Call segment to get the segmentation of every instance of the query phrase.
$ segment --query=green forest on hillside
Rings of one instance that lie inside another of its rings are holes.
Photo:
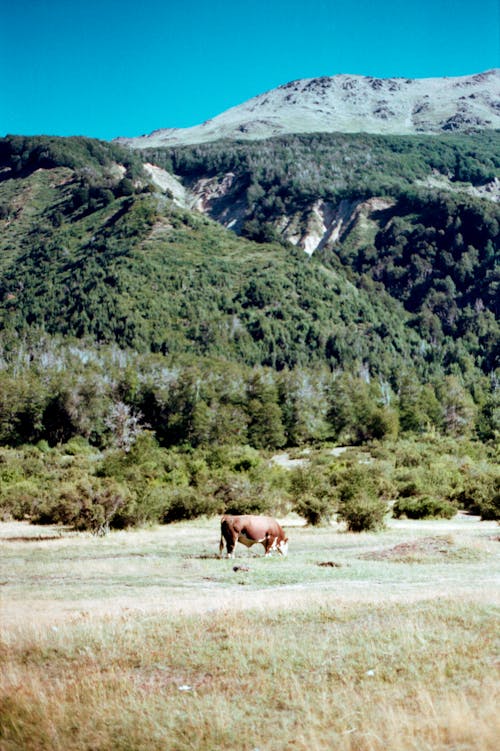
[[[448,176],[452,181],[482,185],[500,176],[500,131],[486,131],[468,136],[384,136],[368,134],[324,134],[288,135],[260,141],[221,141],[191,146],[144,149],[141,153],[144,159],[185,178],[192,179],[201,174],[210,177],[230,172],[243,177],[247,187],[253,187],[255,205],[262,198],[257,210],[269,216],[284,205],[312,197],[346,198],[354,196],[403,195],[415,189],[415,182],[435,172]],[[257,186],[265,192],[264,198]]]
[[[414,183],[437,169],[456,181],[481,185],[499,174],[498,133],[472,137],[402,139],[365,136],[304,136],[247,144],[216,144],[139,155],[119,146],[79,138],[9,137],[0,141],[0,445],[7,447],[0,457],[0,495],[9,514],[55,520],[58,512],[46,508],[47,498],[66,489],[59,520],[68,521],[71,503],[85,516],[81,498],[105,516],[127,486],[129,515],[114,512],[116,525],[149,519],[173,518],[217,511],[237,501],[240,507],[262,509],[256,499],[264,492],[272,499],[298,493],[311,515],[326,486],[297,480],[294,492],[282,479],[269,477],[265,486],[249,473],[258,453],[285,448],[341,444],[357,445],[430,436],[486,447],[471,463],[487,466],[500,433],[498,357],[498,203],[460,193],[440,193]],[[156,190],[142,169],[141,158],[174,170],[185,179],[239,169],[250,221],[264,228],[278,210],[306,203],[314,195],[344,196],[391,195],[395,200],[369,244],[352,240],[310,258],[299,249],[279,241],[257,242],[230,232],[204,216],[176,207],[168,195]],[[247,446],[246,471],[219,483],[205,452],[224,446]],[[31,457],[42,465],[45,457],[79,468],[75,475],[54,469],[50,479],[38,468],[32,479],[18,468]],[[465,486],[457,477],[440,500],[455,503]],[[491,505],[496,486],[488,468],[485,495]],[[204,478],[210,477],[210,509],[201,498]],[[134,446],[139,467],[124,471]],[[164,499],[150,513],[145,511],[149,496]],[[185,467],[200,460],[205,476]],[[150,460],[164,469],[146,469]]]
[[[498,342],[500,214],[497,202],[467,193],[467,187],[479,187],[500,178],[500,133],[495,131],[468,136],[387,137],[364,134],[337,134],[295,135],[251,143],[216,143],[144,152],[144,158],[179,174],[189,183],[202,176],[221,176],[229,172],[236,176],[233,200],[242,200],[247,205],[247,219],[242,226],[242,234],[260,241],[281,239],[272,222],[285,213],[293,214],[321,197],[334,203],[344,199],[361,200],[374,196],[392,197],[396,204],[375,216],[379,226],[372,243],[349,238],[321,257],[324,264],[344,272],[359,288],[371,281],[380,282],[391,297],[400,301],[411,315],[411,324],[424,340],[452,349],[443,358],[449,362],[473,355],[476,364],[486,373],[499,366]],[[450,191],[426,188],[425,179],[437,174],[449,180]],[[463,349],[457,342],[468,342]]]

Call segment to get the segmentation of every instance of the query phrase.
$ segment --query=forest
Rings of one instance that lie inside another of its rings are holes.
[[[389,501],[394,514],[447,515],[462,507],[495,519],[499,509],[498,440],[500,435],[498,289],[499,210],[496,202],[462,190],[464,185],[480,188],[499,178],[499,133],[457,137],[293,136],[261,143],[217,144],[141,153],[90,139],[9,136],[0,142],[0,513],[5,517],[62,522],[95,531],[151,521],[172,521],[234,508],[261,511],[296,510],[313,524],[351,508],[354,527],[362,505],[368,505],[366,525],[381,523]],[[272,219],[321,195],[332,199],[390,195],[394,203],[379,218],[371,240],[352,238],[311,257],[276,235]],[[241,237],[204,216],[180,207],[148,180],[141,159],[171,170],[188,184],[197,177],[235,171],[248,209]],[[305,470],[286,474],[269,463],[274,451],[313,452]],[[456,191],[437,191],[418,182],[437,172],[446,175]],[[354,453],[340,463],[324,458],[334,446],[351,446]],[[378,471],[362,474],[355,451],[367,451]],[[388,458],[404,446],[397,464]]]

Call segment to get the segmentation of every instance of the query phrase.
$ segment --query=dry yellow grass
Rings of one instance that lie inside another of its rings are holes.
[[[54,530],[0,524],[1,604],[0,751],[132,751],[241,749],[315,751],[492,751],[498,746],[498,527],[465,518],[444,522],[398,522],[380,535],[346,535],[335,529],[290,528],[291,550],[288,560],[260,558],[242,548],[237,552],[249,571],[233,572],[236,562],[214,559],[218,534],[216,520],[127,533],[115,533],[102,540],[83,535],[33,541],[11,539],[37,535],[55,537]],[[405,543],[422,558],[390,560],[396,546]],[[432,545],[433,556],[428,557],[429,540],[442,536],[444,545]]]

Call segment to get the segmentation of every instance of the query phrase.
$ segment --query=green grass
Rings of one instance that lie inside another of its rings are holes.
[[[166,602],[171,598],[190,598],[194,592],[201,601],[208,600],[214,592],[226,600],[243,588],[258,595],[268,589],[278,589],[284,597],[288,591],[299,593],[302,599],[311,586],[344,599],[352,582],[368,594],[374,588],[390,592],[393,585],[413,588],[414,596],[425,586],[424,594],[433,596],[435,588],[465,591],[474,595],[479,579],[485,582],[498,568],[497,543],[494,538],[495,524],[472,521],[464,516],[453,520],[410,522],[391,520],[386,531],[377,535],[344,533],[341,527],[306,528],[289,519],[290,554],[286,559],[276,556],[264,558],[261,545],[250,549],[238,544],[235,560],[218,559],[219,530],[218,519],[200,520],[133,532],[113,532],[103,539],[50,527],[31,527],[21,524],[3,525],[2,576],[4,598],[20,601],[33,598],[59,602],[97,598],[105,605],[107,598],[121,596],[142,598],[154,590],[161,592]],[[30,531],[43,539],[29,542]],[[400,543],[408,543],[399,553],[393,549]],[[246,566],[248,571],[233,571],[233,566]],[[442,540],[443,546],[431,544],[433,540]]]
[[[494,751],[498,735],[496,703],[498,646],[498,530],[496,524],[459,516],[449,521],[390,521],[388,530],[376,535],[343,533],[339,527],[306,528],[289,518],[290,556],[264,558],[261,552],[238,545],[236,559],[217,559],[219,527],[217,518],[110,535],[104,538],[22,523],[0,524],[1,589],[0,751],[204,751],[213,749],[339,751]],[[410,560],[398,554],[408,549],[416,555]]]

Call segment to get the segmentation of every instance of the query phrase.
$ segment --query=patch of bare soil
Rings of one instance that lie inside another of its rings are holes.
[[[407,563],[423,563],[464,560],[478,560],[481,556],[481,552],[474,548],[457,545],[451,535],[428,536],[417,540],[401,543],[385,550],[369,552],[359,557],[368,560],[377,560]]]

